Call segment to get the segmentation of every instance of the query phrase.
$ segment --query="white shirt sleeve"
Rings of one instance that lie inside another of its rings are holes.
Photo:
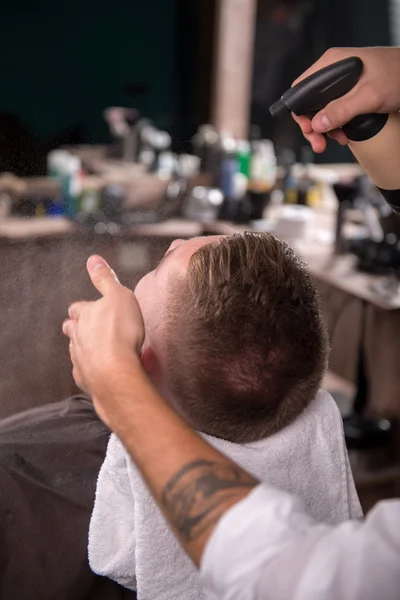
[[[305,513],[300,501],[286,493],[261,484],[247,497],[227,512],[219,522],[204,551],[201,567],[202,582],[209,599],[226,600],[400,600],[400,500],[382,502],[369,514],[364,522],[349,521],[333,527],[318,523]]]

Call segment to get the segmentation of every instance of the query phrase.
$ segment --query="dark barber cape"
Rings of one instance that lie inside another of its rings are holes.
[[[0,421],[0,600],[133,600],[136,595],[108,579],[96,576],[91,571],[87,560],[88,531],[98,473],[104,458],[110,433],[95,414],[92,403],[85,397],[76,396],[65,401],[25,412]]]

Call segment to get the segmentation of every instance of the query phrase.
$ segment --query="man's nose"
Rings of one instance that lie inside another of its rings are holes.
[[[182,244],[185,243],[186,240],[182,239],[177,239],[172,242],[167,251],[168,252],[173,250]]]

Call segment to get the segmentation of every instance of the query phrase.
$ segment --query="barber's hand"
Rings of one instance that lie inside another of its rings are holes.
[[[299,78],[295,81],[294,85],[315,72],[335,62],[354,56],[360,57],[364,64],[364,71],[357,85],[348,93],[342,97],[330,103],[311,120],[306,117],[292,116],[300,126],[305,137],[311,144],[315,152],[320,153],[326,149],[326,140],[322,134],[326,133],[342,145],[346,144],[348,140],[343,131],[339,129],[357,115],[368,113],[391,113],[400,109],[400,47],[373,47],[371,48],[336,48],[330,49]]]
[[[78,386],[92,396],[97,412],[108,425],[104,407],[98,400],[106,391],[111,389],[121,373],[139,364],[139,358],[144,338],[144,325],[140,309],[133,292],[120,284],[115,274],[100,256],[92,256],[88,261],[87,267],[92,283],[103,297],[95,302],[79,302],[71,305],[68,312],[70,318],[63,323],[63,333],[70,338],[70,353],[73,366],[73,376]]]

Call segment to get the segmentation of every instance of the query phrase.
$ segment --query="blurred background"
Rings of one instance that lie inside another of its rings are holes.
[[[43,175],[46,171],[46,156],[49,150],[62,144],[103,143],[110,141],[109,131],[101,113],[109,105],[134,107],[172,135],[174,151],[185,149],[198,126],[210,121],[215,33],[217,16],[216,0],[151,0],[144,2],[122,0],[113,6],[105,0],[72,0],[64,6],[47,0],[39,0],[35,5],[23,0],[3,3],[0,26],[2,87],[0,102],[0,169],[12,171],[20,175]],[[273,137],[274,125],[268,113],[268,106],[288,87],[297,76],[330,46],[386,45],[391,43],[388,0],[274,0],[259,0],[257,9],[255,30],[251,122],[261,126],[264,137]],[[342,158],[338,149],[332,146],[331,157]],[[300,144],[297,129],[288,134]]]
[[[315,156],[290,116],[273,120],[268,109],[306,68],[332,46],[400,45],[400,0],[133,0],[70,0],[66,5],[47,0],[3,2],[0,23],[0,418],[59,400],[76,391],[71,375],[67,342],[59,330],[70,302],[97,297],[86,279],[85,261],[92,252],[102,254],[114,267],[125,284],[133,287],[140,277],[155,266],[173,239],[249,230],[270,232],[287,241],[307,263],[317,281],[332,343],[331,361],[324,386],[333,394],[342,411],[347,442],[362,504],[367,511],[378,499],[399,495],[400,477],[397,424],[400,413],[400,286],[400,222],[356,163],[349,150],[329,141],[326,153]]]

